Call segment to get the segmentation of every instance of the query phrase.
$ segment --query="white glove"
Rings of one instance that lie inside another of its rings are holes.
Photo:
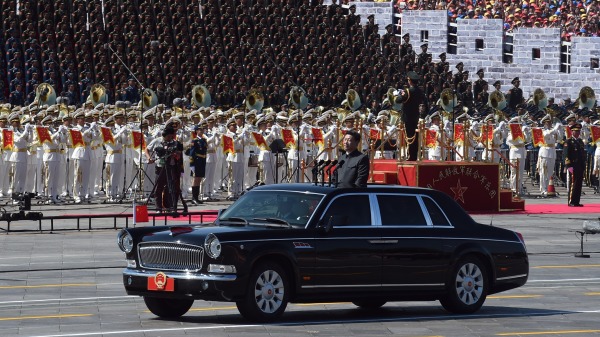
[[[91,129],[92,129],[97,126],[96,122],[92,122],[89,127]]]

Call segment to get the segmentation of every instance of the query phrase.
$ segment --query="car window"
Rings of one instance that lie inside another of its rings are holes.
[[[336,221],[336,226],[371,226],[371,217],[370,204],[368,195],[347,195],[345,196],[341,196],[333,200],[329,206],[325,214],[324,219],[329,219],[331,216],[335,216],[340,220]]]
[[[451,225],[443,212],[435,202],[431,198],[427,197],[422,198],[426,207],[430,217],[433,225],[436,226],[451,226]]]
[[[416,196],[406,195],[378,195],[377,198],[381,216],[382,226],[427,226],[427,224],[420,205]]]

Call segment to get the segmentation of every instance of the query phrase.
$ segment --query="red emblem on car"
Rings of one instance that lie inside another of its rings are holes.
[[[167,282],[167,278],[165,274],[162,272],[158,272],[155,277],[154,280],[157,290],[163,290]]]

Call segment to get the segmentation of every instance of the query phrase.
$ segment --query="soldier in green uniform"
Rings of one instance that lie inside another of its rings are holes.
[[[580,207],[584,206],[580,202],[584,172],[586,155],[584,143],[580,138],[580,133],[582,126],[580,123],[575,123],[569,127],[572,132],[572,136],[566,142],[564,146],[565,148],[565,166],[569,174],[568,187],[569,188],[568,195],[568,206],[573,207]]]

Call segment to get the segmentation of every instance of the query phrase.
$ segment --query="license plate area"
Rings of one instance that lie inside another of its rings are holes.
[[[148,277],[147,282],[147,289],[151,291],[173,292],[175,289],[175,279],[167,277],[163,272],[159,272],[154,276]]]

